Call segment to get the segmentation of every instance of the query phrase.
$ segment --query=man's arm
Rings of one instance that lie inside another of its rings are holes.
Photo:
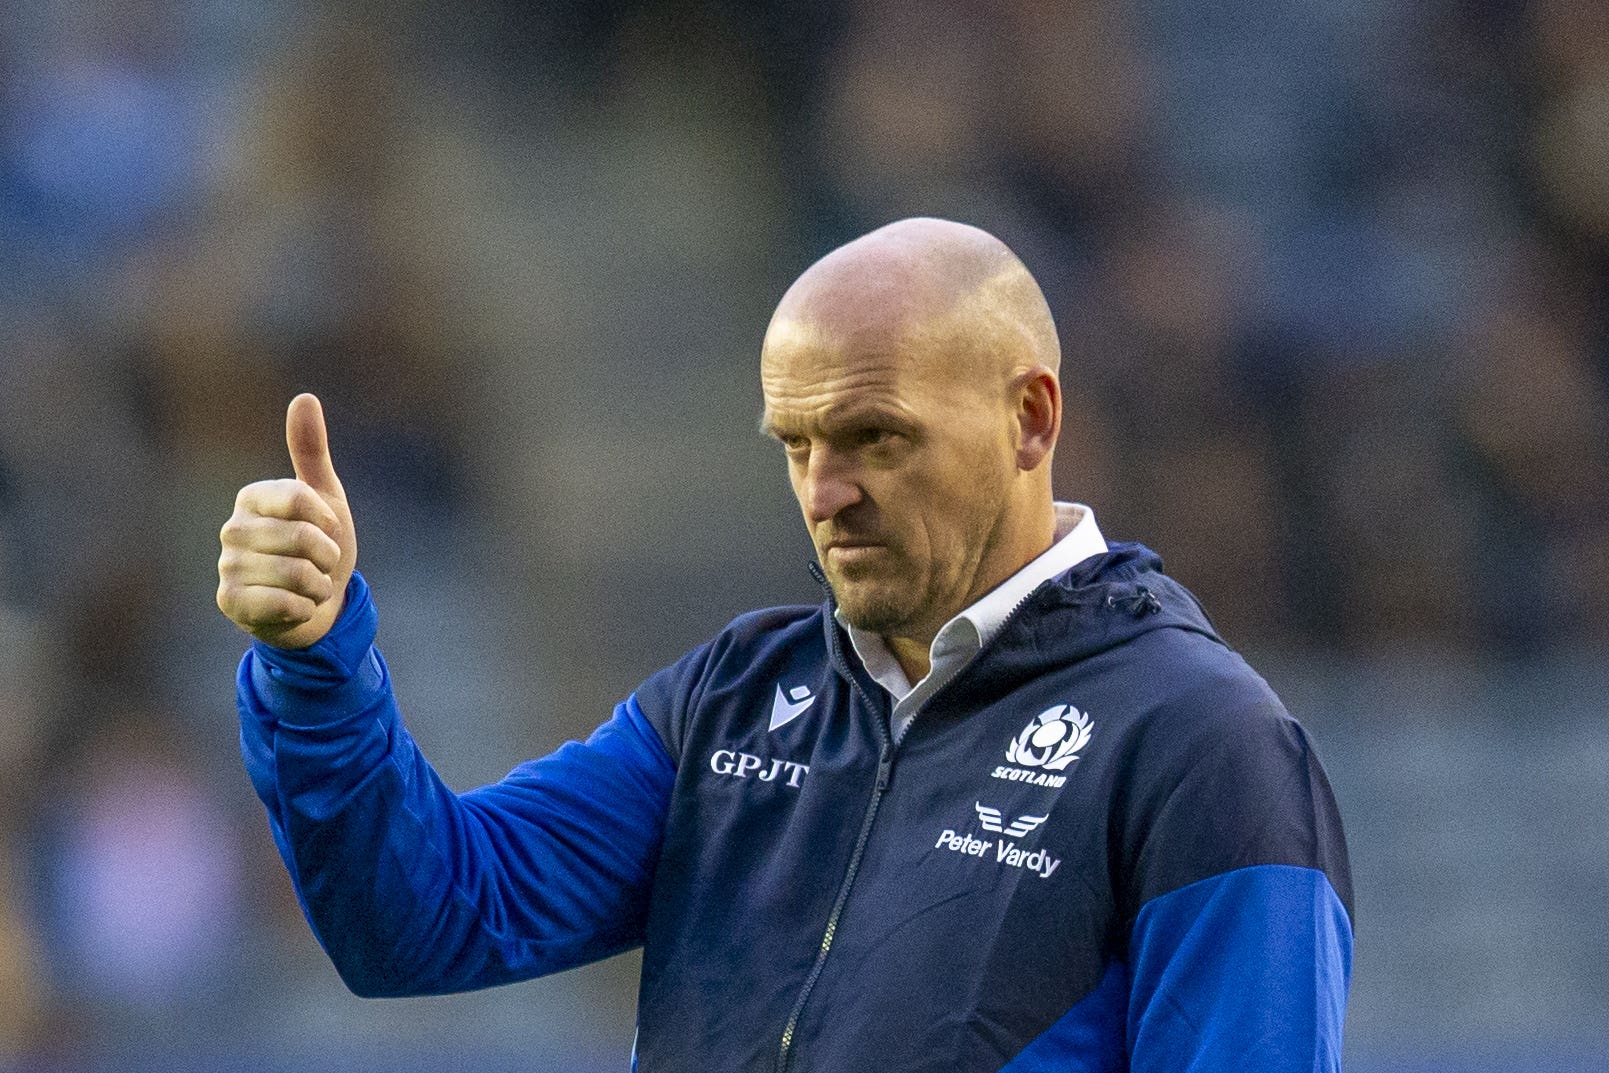
[[[314,396],[302,395],[287,410],[286,439],[296,477],[247,485],[220,534],[218,606],[256,641],[237,675],[243,756],[307,917],[349,987],[364,996],[433,993],[491,985],[562,969],[639,943],[675,767],[660,738],[632,697],[585,744],[571,743],[549,757],[524,765],[493,786],[457,796],[439,780],[402,725],[383,659],[373,646],[377,617],[364,580],[355,571],[357,547],[350,509],[330,457],[322,409]]]
[[[439,780],[401,723],[384,662],[371,644],[376,614],[361,575],[353,576],[345,610],[328,636],[308,650],[288,652],[257,643],[242,662],[237,683],[244,759],[310,924],[350,989],[365,996],[439,993],[493,985],[566,969],[640,944],[675,765],[632,697],[584,744],[572,742],[544,759],[524,764],[498,783],[457,796]]]
[[[1350,878],[1345,844],[1333,795],[1307,737],[1271,695],[1266,693],[1228,715],[1194,722],[1202,731],[1182,731],[1173,743],[1172,776],[1159,781],[1135,815],[1130,890],[1137,906],[1129,938],[1129,993],[1127,1036],[1133,1073],[1234,1070],[1238,1073],[1339,1070],[1343,1021],[1351,966]]]

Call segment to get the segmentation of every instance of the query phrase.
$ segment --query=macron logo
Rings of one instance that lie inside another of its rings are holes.
[[[777,686],[771,713],[768,730],[774,731],[797,718],[813,704],[816,698],[806,686],[797,686],[789,690],[786,697],[779,682]]]

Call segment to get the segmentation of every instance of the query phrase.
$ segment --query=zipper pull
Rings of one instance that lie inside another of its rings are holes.
[[[891,748],[885,747],[880,757],[879,761],[876,784],[877,793],[885,792],[890,782],[893,763],[893,752]]]

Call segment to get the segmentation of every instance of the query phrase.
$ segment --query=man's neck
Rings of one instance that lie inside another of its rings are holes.
[[[904,673],[908,682],[915,683],[926,677],[931,668],[931,636],[925,639],[884,636],[884,642]]]

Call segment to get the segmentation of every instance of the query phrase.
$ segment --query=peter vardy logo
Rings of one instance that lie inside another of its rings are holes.
[[[1030,833],[1043,823],[1049,816],[1020,816],[1008,825],[1003,825],[1003,817],[998,809],[982,805],[981,802],[974,804],[983,830],[988,832],[1003,833],[1013,838],[1020,838]]]
[[[1051,787],[1059,787],[1065,784],[1067,776],[1053,773],[1064,771],[1090,742],[1094,725],[1089,716],[1068,704],[1059,704],[1045,710],[1029,722],[1007,748],[1006,759],[1011,766],[997,766],[992,773],[993,777]]]
[[[933,847],[966,856],[984,858],[992,856],[998,866],[1023,869],[1048,879],[1062,862],[1043,849],[1029,850],[1015,841],[1037,830],[1049,816],[1022,816],[1006,824],[1000,810],[979,803],[974,804],[983,831],[1003,834],[1000,840],[980,839],[970,832],[959,833],[953,829],[944,829]]]
[[[770,717],[768,731],[774,731],[797,718],[813,705],[816,699],[807,686],[796,686],[789,690],[785,697],[782,686],[779,682],[776,689]]]

